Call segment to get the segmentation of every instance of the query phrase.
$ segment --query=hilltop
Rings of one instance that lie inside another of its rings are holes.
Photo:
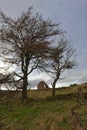
[[[70,87],[60,88],[56,89],[56,96],[54,97],[51,96],[51,89],[45,90],[29,90],[28,92],[28,96],[29,98],[24,102],[21,101],[21,92],[9,91],[0,91],[0,130],[86,130],[87,126],[87,84],[83,84],[81,85],[73,85]]]

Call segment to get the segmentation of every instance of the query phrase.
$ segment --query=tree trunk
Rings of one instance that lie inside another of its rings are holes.
[[[60,73],[59,71],[56,75],[56,77],[53,82],[52,89],[52,96],[55,96],[55,87],[60,75]]]
[[[28,74],[27,76],[29,62],[29,58],[27,57],[30,55],[26,55],[25,58],[23,54],[22,57],[22,65],[23,79],[23,83],[22,96],[22,100],[28,99],[27,98],[27,92],[28,78]]]
[[[24,74],[23,80],[23,84],[22,95],[22,100],[28,99],[27,98],[27,74]]]
[[[52,96],[55,96],[55,87],[57,80],[56,78],[53,83],[52,90]]]

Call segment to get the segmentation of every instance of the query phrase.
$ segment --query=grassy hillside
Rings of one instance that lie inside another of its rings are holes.
[[[85,83],[85,85],[66,87],[68,88],[62,88],[56,89],[56,95],[53,99],[53,97],[51,97],[51,89],[47,90],[29,90],[28,93],[29,98],[27,101],[23,102],[21,102],[21,93],[19,92],[15,94],[14,92],[0,92],[1,97],[0,98],[0,130],[87,130],[87,86]],[[78,92],[80,87],[81,89],[82,87],[81,92]]]

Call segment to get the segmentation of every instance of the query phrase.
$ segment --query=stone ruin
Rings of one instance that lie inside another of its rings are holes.
[[[37,88],[39,89],[37,90],[47,89],[50,87],[44,82],[46,81],[40,81],[38,84]]]

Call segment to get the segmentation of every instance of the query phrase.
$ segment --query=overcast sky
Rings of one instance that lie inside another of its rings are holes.
[[[78,83],[87,82],[87,0],[0,0],[0,9],[6,13],[7,15],[16,18],[14,17],[20,16],[21,12],[25,11],[29,8],[27,7],[33,6],[34,8],[34,12],[38,12],[40,14],[45,18],[48,18],[55,22],[60,23],[60,26],[62,30],[67,31],[67,35],[70,39],[72,42],[73,47],[76,49],[77,53],[77,60],[79,65],[76,69],[67,72],[62,75],[63,79],[58,82],[59,87],[61,84],[62,86],[67,85],[73,83]],[[40,74],[36,76],[36,72],[30,76],[30,80],[34,81],[34,77],[35,78],[35,82],[41,80],[45,79],[43,80],[50,82],[50,81],[49,77],[45,76],[45,74]]]

